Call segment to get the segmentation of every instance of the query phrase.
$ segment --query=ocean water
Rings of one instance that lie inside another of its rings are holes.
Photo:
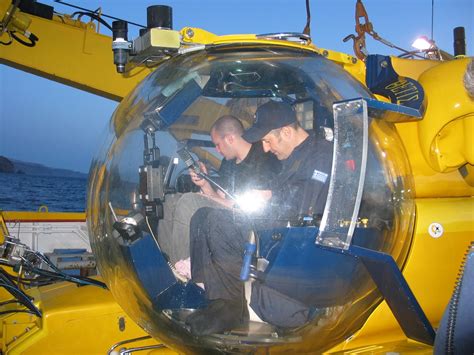
[[[87,179],[39,176],[0,173],[0,210],[11,211],[37,211],[42,205],[47,206],[49,211],[60,212],[84,212],[86,203]]]

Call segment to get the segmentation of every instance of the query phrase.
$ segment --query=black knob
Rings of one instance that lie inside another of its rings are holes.
[[[454,54],[455,56],[464,55],[466,54],[465,31],[464,27],[457,27],[453,29],[454,41]]]
[[[127,22],[122,20],[117,20],[119,21],[114,21],[112,22],[112,26],[113,40],[114,40],[118,38],[123,38],[124,40],[128,40],[128,24]]]
[[[147,7],[147,28],[155,28],[157,27],[165,29],[172,29],[172,9],[170,6],[160,5],[156,5]]]

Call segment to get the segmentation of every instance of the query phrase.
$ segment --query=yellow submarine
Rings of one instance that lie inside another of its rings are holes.
[[[52,7],[33,2],[0,0],[1,38],[0,59],[2,63],[121,102],[111,119],[109,133],[91,166],[86,214],[1,212],[2,266],[0,296],[1,347],[4,354],[232,353],[431,354],[443,313],[459,280],[464,256],[471,254],[474,231],[474,124],[473,59],[460,52],[453,57],[435,48],[428,48],[421,59],[365,55],[365,33],[375,35],[361,2],[357,2],[356,19],[365,18],[365,23],[357,23],[354,41],[355,56],[315,47],[308,32],[218,36],[201,29],[186,27],[177,32],[171,28],[171,9],[166,6],[149,7],[148,25],[133,42],[127,39],[127,22],[114,21],[112,38],[98,33],[95,24],[54,13]],[[249,262],[250,277],[244,280],[250,299],[254,283],[264,284],[285,298],[295,300],[311,310],[299,325],[279,317],[280,308],[259,314],[242,328],[204,336],[193,335],[184,322],[187,316],[207,303],[205,292],[190,279],[180,275],[166,253],[169,232],[160,226],[171,221],[174,201],[192,191],[186,158],[203,160],[211,171],[218,169],[221,159],[211,141],[208,130],[219,117],[228,113],[240,118],[246,127],[251,127],[256,107],[270,100],[290,102],[302,127],[333,143],[332,170],[328,196],[323,215],[317,216],[297,212],[284,229],[256,232],[259,247]],[[79,223],[85,221],[100,277],[67,276],[40,254],[13,239],[7,227],[8,222],[65,220]],[[39,282],[59,276],[62,282]],[[80,70],[69,64],[81,62]],[[90,17],[100,22],[100,13]]]

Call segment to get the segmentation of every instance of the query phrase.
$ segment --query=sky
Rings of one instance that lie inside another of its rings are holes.
[[[14,159],[39,163],[47,166],[84,172],[88,172],[91,161],[96,154],[106,133],[106,126],[118,103],[2,65],[0,65],[0,155]],[[186,26],[198,27],[219,35],[242,33],[302,32],[306,22],[305,0],[181,0],[154,2],[135,0],[82,1],[76,0],[65,1],[92,10],[102,7],[102,13],[146,25],[146,8],[151,5],[161,4],[173,6],[173,28],[178,30]],[[432,0],[363,0],[364,4],[375,31],[383,38],[400,47],[412,50],[411,43],[420,35],[431,37],[432,21]],[[351,42],[343,43],[342,39],[354,31],[355,24],[354,17],[356,0],[311,0],[311,36],[316,46],[353,54]],[[474,0],[434,0],[433,37],[438,47],[448,52],[453,53],[453,27],[465,26],[468,55],[474,56]],[[401,54],[367,36],[366,43],[369,54]],[[70,14],[76,9],[51,1],[41,0],[46,4],[54,6],[55,11]],[[129,25],[129,39],[137,37],[138,28]]]

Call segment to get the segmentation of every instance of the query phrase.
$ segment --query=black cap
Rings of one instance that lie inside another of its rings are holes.
[[[246,130],[242,136],[248,143],[254,143],[260,140],[271,131],[291,124],[297,121],[296,114],[290,105],[284,102],[269,101],[258,108],[255,114],[255,120],[253,126]]]

